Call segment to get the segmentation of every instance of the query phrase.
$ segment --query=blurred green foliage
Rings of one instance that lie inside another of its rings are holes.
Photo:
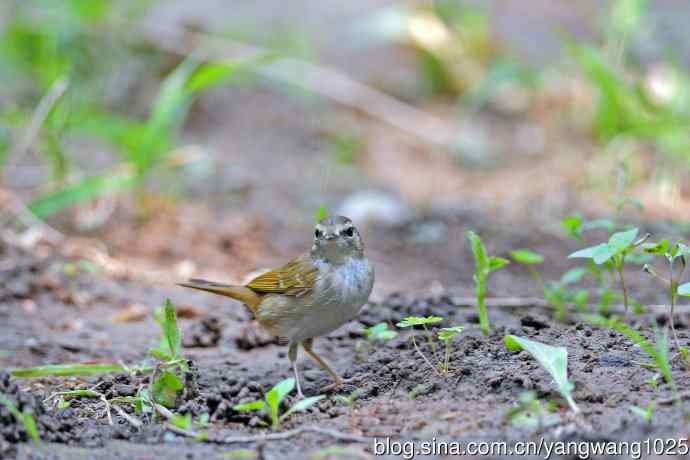
[[[0,98],[12,101],[0,111],[0,166],[10,149],[9,132],[26,130],[41,104],[58,84],[65,84],[68,90],[53,100],[32,144],[35,150],[46,157],[51,166],[53,180],[29,207],[38,217],[45,217],[78,203],[133,187],[143,187],[147,177],[154,168],[161,166],[179,143],[179,133],[196,95],[223,82],[247,62],[205,64],[189,58],[173,66],[171,72],[164,69],[171,64],[163,53],[147,47],[144,39],[134,33],[122,34],[122,27],[135,31],[137,23],[151,2],[135,0],[112,2],[104,0],[70,0],[59,4],[41,0],[15,1],[9,9],[10,15],[0,37],[0,76],[9,83],[0,92]],[[72,174],[69,141],[75,137],[93,138],[105,143],[119,156],[122,162],[98,174]],[[146,117],[137,116],[137,92],[136,85],[143,81],[159,84],[159,88]],[[165,77],[158,83],[160,73]]]
[[[600,142],[606,144],[620,135],[652,143],[660,152],[687,163],[690,159],[690,132],[687,128],[690,122],[690,75],[671,60],[646,68],[637,64],[630,57],[629,49],[645,26],[649,5],[648,0],[615,0],[611,4],[603,26],[604,46],[598,48],[592,44],[576,44],[571,42],[567,44],[578,65],[597,94],[596,106],[592,121],[593,130]]]

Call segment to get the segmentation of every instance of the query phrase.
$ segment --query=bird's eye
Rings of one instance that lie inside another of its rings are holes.
[[[320,229],[316,228],[314,234],[316,238],[320,238],[323,236],[323,232]]]
[[[353,227],[347,227],[343,232],[343,233],[346,237],[350,237],[354,236],[354,231]]]

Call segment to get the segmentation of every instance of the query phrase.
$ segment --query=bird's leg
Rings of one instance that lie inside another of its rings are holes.
[[[288,357],[291,363],[293,371],[297,389],[297,395],[298,399],[303,399],[304,395],[301,388],[298,369],[297,366],[297,361],[298,351],[300,343],[298,342],[291,342],[288,349]]]
[[[322,389],[322,391],[326,391],[339,388],[344,382],[342,378],[317,354],[312,350],[313,343],[313,339],[308,339],[301,343],[304,349],[307,354],[323,368],[326,372],[330,374],[334,381],[334,383]]]

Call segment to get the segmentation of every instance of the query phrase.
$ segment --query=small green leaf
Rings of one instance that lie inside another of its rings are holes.
[[[562,347],[556,347],[548,345],[525,338],[512,335],[507,335],[504,339],[507,348],[511,351],[525,350],[532,355],[551,376],[556,384],[558,390],[568,403],[574,412],[580,412],[572,397],[573,384],[567,379],[567,349]]]
[[[582,238],[582,217],[578,215],[574,216],[565,217],[561,222],[562,227],[565,229],[568,235],[578,240]]]
[[[204,64],[197,69],[191,76],[186,83],[186,90],[192,93],[205,90],[222,83],[234,74],[236,70],[241,66],[237,64],[229,64],[224,63],[220,64]]]
[[[491,256],[489,259],[489,272],[495,271],[496,270],[510,263],[511,262],[507,259],[495,256]]]
[[[609,250],[613,255],[622,253],[624,251],[634,242],[636,238],[639,230],[635,228],[628,231],[620,232],[613,234],[610,238],[608,244]]]
[[[565,272],[562,276],[560,282],[565,285],[577,283],[587,274],[587,269],[580,267],[576,267]]]
[[[271,420],[278,420],[278,412],[280,404],[285,397],[291,392],[292,392],[295,386],[295,378],[288,378],[278,383],[266,394],[265,398],[271,410]]]
[[[681,285],[678,287],[678,294],[684,296],[690,296],[690,283],[686,283]]]
[[[165,351],[160,348],[150,348],[148,351],[150,355],[160,360],[160,361],[167,362],[173,360],[173,357],[169,353]]]
[[[324,394],[319,396],[309,397],[301,400],[297,402],[287,411],[280,417],[280,421],[284,420],[292,414],[296,412],[300,412],[307,409],[319,401],[325,398]]]
[[[669,240],[665,239],[657,243],[644,243],[642,246],[644,252],[657,255],[662,256],[668,252],[669,246]]]
[[[175,373],[165,370],[155,380],[152,388],[154,401],[166,407],[171,408],[176,406],[178,393],[185,387],[182,381]]]
[[[589,259],[593,258],[596,247],[597,248],[602,245],[596,245],[598,246],[594,246],[582,249],[568,255],[568,258],[589,258]]]
[[[170,299],[166,299],[164,306],[164,317],[162,325],[164,335],[172,357],[173,359],[179,356],[181,345],[181,334],[177,322],[176,310]]]
[[[476,269],[475,273],[487,274],[489,269],[489,262],[485,247],[484,246],[479,235],[472,231],[468,231],[466,235],[469,242],[475,259],[476,265]]]
[[[615,254],[611,249],[609,244],[603,243],[595,248],[592,258],[597,265],[603,264],[612,258]]]
[[[186,430],[190,429],[192,426],[192,414],[188,413],[184,415],[173,414],[173,415],[170,421],[173,425],[179,428]]]
[[[600,265],[604,263],[611,258],[614,254],[610,250],[608,243],[601,243],[601,244],[594,246],[582,249],[573,253],[568,256],[568,258],[588,258],[593,259],[596,264]]]
[[[388,329],[388,324],[383,322],[375,325],[369,328],[365,328],[363,332],[364,336],[370,339],[377,340],[389,340],[397,336],[397,331],[392,330]]]
[[[447,341],[455,337],[464,330],[464,326],[452,326],[454,327],[442,328],[437,333],[439,340],[443,341]]]
[[[262,400],[254,401],[233,406],[233,410],[240,412],[247,412],[261,410],[265,408],[266,403]]]
[[[443,319],[442,317],[434,316],[422,317],[410,316],[405,318],[400,322],[397,323],[396,326],[402,328],[417,326],[421,325],[434,324],[442,321]]]
[[[511,252],[512,258],[518,263],[530,265],[543,263],[544,259],[542,255],[531,250],[526,248],[524,249],[519,249]]]
[[[327,208],[325,205],[321,205],[317,210],[315,218],[317,223],[328,217],[328,213]]]

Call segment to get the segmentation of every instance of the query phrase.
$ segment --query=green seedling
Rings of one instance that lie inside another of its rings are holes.
[[[625,311],[627,315],[629,304],[629,294],[625,283],[624,266],[626,256],[631,253],[637,248],[644,243],[649,236],[648,234],[642,238],[637,240],[638,229],[635,228],[627,231],[615,233],[610,237],[608,242],[589,247],[575,252],[567,256],[570,258],[583,258],[590,259],[597,265],[609,264],[611,268],[618,274],[620,286],[623,296]]]
[[[374,345],[383,343],[392,339],[398,335],[397,331],[390,329],[387,323],[379,323],[362,331],[363,336],[367,339],[366,342],[358,341],[355,346],[356,357],[358,361],[361,361],[364,353],[367,352],[371,352]]]
[[[20,411],[13,402],[4,394],[0,393],[0,404],[4,405],[10,413],[14,416],[17,421],[23,425],[24,429],[33,442],[37,445],[42,444],[35,420],[32,415],[28,410]]]
[[[149,390],[154,402],[162,405],[168,409],[176,406],[179,394],[185,389],[182,375],[188,370],[187,361],[180,356],[182,339],[180,330],[178,325],[175,307],[170,300],[166,299],[165,303],[157,318],[162,331],[162,336],[159,346],[149,349],[149,354],[159,361],[152,377],[152,384]]]
[[[274,431],[278,431],[281,427],[281,423],[294,413],[304,411],[326,396],[322,395],[306,398],[298,401],[282,414],[279,413],[281,403],[295,388],[295,378],[288,378],[278,383],[265,395],[264,399],[236,405],[232,408],[236,411],[245,412],[260,411],[266,415],[271,422],[271,426]]]
[[[416,326],[422,326],[425,336],[433,354],[434,359],[437,363],[435,366],[428,357],[423,353],[416,340],[414,329],[411,335],[411,340],[416,351],[423,359],[434,371],[438,376],[447,376],[449,372],[449,358],[452,339],[460,333],[464,328],[461,326],[455,326],[447,328],[442,328],[437,331],[436,336],[429,330],[428,325],[436,324],[444,320],[442,317],[435,316],[423,317],[417,317],[411,316],[403,319],[403,321],[397,323],[396,326],[402,328],[413,328]],[[442,360],[437,355],[438,346],[436,345],[435,338],[444,343],[445,351]]]
[[[338,402],[342,403],[349,407],[352,407],[354,403],[364,392],[364,390],[360,388],[357,388],[348,395],[336,395],[335,398]]]
[[[647,406],[643,408],[638,406],[630,406],[630,411],[634,414],[641,418],[645,423],[651,424],[652,422],[654,412],[656,404],[653,399]]]
[[[544,286],[544,298],[555,308],[555,316],[557,320],[564,320],[568,314],[568,306],[573,303],[580,312],[586,309],[590,293],[585,289],[571,289],[570,286],[580,281],[588,272],[585,268],[577,267],[566,271],[562,276],[560,280],[547,282]]]
[[[560,419],[559,415],[550,413],[552,410],[551,404],[545,404],[537,398],[536,392],[528,391],[521,394],[518,400],[518,404],[507,412],[505,418],[513,425],[521,428],[536,429],[540,431],[549,426],[556,424]]]
[[[572,397],[572,392],[574,388],[573,383],[568,380],[567,371],[567,349],[563,347],[556,347],[548,345],[525,338],[511,335],[507,335],[504,339],[506,347],[511,351],[519,351],[524,350],[531,354],[547,372],[551,375],[558,390],[575,414],[580,412]]]
[[[620,321],[617,317],[606,318],[600,315],[587,315],[586,320],[598,326],[609,328],[624,335],[637,345],[653,359],[654,363],[654,367],[658,368],[665,380],[673,389],[676,393],[676,386],[671,371],[668,349],[667,333],[659,334],[657,331],[657,338],[656,343],[652,343],[638,332],[633,329],[628,325]]]
[[[440,366],[442,375],[448,375],[449,371],[449,365],[451,346],[453,339],[464,330],[464,326],[453,326],[455,327],[442,328],[437,332],[437,336],[439,340],[445,343],[445,348],[443,361]]]
[[[370,327],[363,330],[363,334],[369,341],[376,342],[380,341],[381,342],[390,340],[394,338],[398,335],[397,331],[390,329],[389,328],[387,323],[382,322]]]
[[[508,264],[510,262],[506,259],[494,256],[488,257],[486,249],[478,235],[472,231],[467,231],[467,237],[469,242],[475,259],[475,272],[473,277],[475,284],[478,314],[479,314],[480,327],[484,335],[489,335],[490,331],[490,324],[485,302],[487,279],[490,273]]]
[[[647,264],[644,267],[645,272],[662,282],[668,287],[670,304],[669,323],[674,338],[674,342],[677,350],[682,350],[676,333],[674,321],[675,311],[678,295],[681,295],[679,282],[682,277],[686,267],[686,256],[690,256],[690,248],[685,244],[680,242],[670,245],[669,241],[665,239],[657,243],[648,243],[642,246],[645,252],[664,258],[668,265],[668,277],[665,277],[658,273],[651,265]],[[676,262],[680,262],[678,270]]]

